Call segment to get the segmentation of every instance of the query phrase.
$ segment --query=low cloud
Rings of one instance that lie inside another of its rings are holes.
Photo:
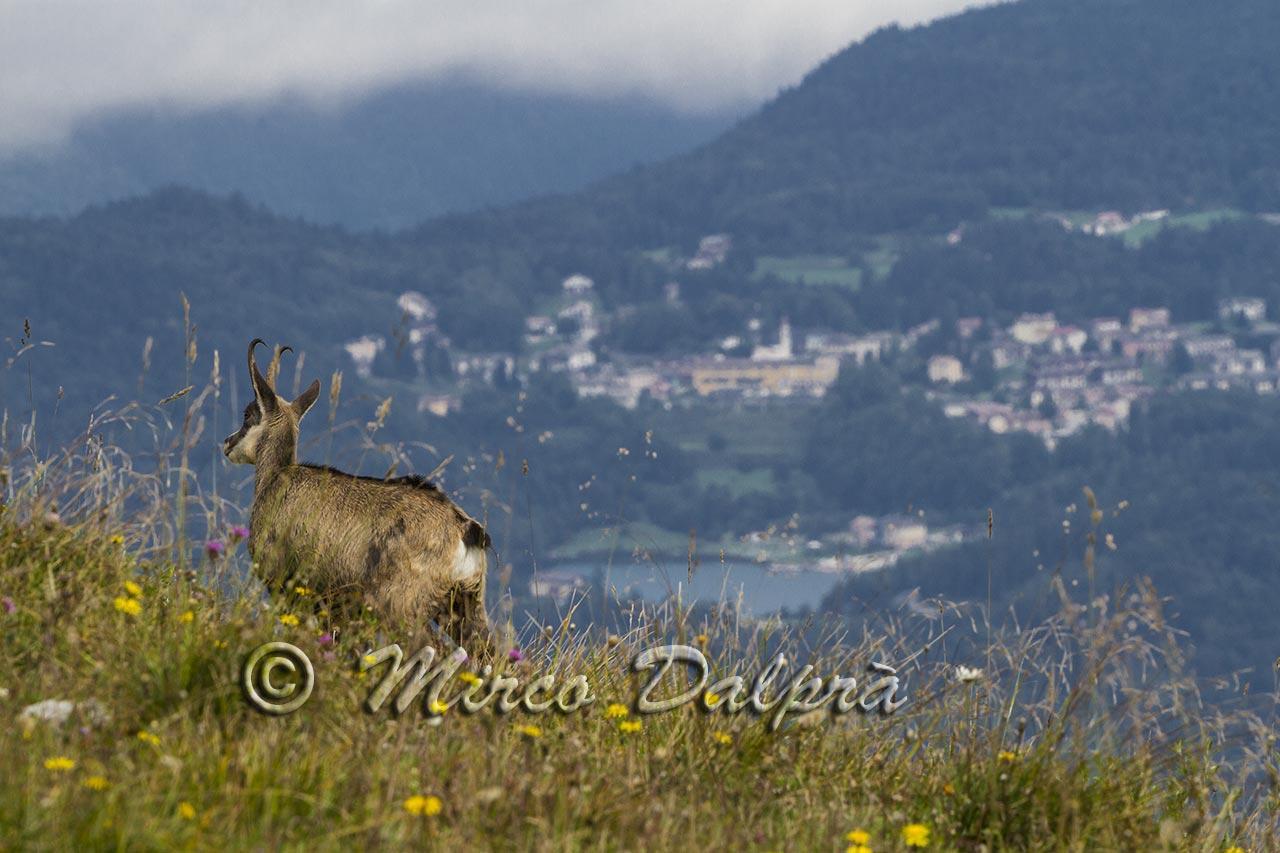
[[[0,148],[11,149],[58,141],[81,120],[123,108],[156,107],[193,110],[297,95],[326,105],[388,85],[455,74],[507,88],[601,96],[642,95],[690,111],[715,110],[767,98],[837,50],[888,23],[914,24],[962,9],[971,3],[955,0],[700,0],[685,2],[622,0],[283,0],[266,3],[241,0],[0,0]]]

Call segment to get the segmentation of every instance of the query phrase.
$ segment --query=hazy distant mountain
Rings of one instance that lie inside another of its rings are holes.
[[[142,110],[106,116],[82,125],[66,144],[51,150],[0,156],[0,214],[69,214],[89,205],[178,183],[216,193],[238,192],[283,214],[354,227],[403,227],[443,213],[504,204],[542,193],[571,191],[608,174],[680,153],[714,137],[734,120],[732,115],[684,115],[639,99],[591,100],[560,96],[506,93],[459,81],[398,87],[337,108],[322,109],[297,101],[192,113]]]

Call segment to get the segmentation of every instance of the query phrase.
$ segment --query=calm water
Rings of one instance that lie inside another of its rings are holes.
[[[649,600],[663,599],[679,588],[685,601],[734,602],[741,595],[745,611],[758,616],[775,612],[782,608],[796,609],[808,605],[816,608],[825,594],[836,585],[841,576],[833,573],[803,572],[788,574],[773,574],[757,563],[720,563],[716,561],[703,563],[695,569],[692,581],[688,580],[687,566],[683,563],[636,564],[613,565],[608,574],[608,583],[621,593],[629,590]],[[598,564],[581,563],[557,566],[552,572],[562,575],[579,575],[590,585],[604,578],[604,561]]]

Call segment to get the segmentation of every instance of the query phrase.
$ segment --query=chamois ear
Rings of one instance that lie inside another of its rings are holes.
[[[297,419],[300,420],[315,403],[320,393],[321,387],[319,380],[315,380],[312,384],[297,397],[291,404],[293,410]]]
[[[270,384],[257,367],[255,356],[255,349],[257,345],[266,343],[260,339],[256,338],[250,342],[248,350],[248,363],[256,399],[264,414],[269,414],[275,411],[277,407],[277,401],[275,393]]]

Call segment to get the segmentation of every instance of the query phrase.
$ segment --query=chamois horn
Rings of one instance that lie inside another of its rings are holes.
[[[263,410],[272,410],[275,405],[275,394],[272,386],[262,374],[256,364],[255,349],[257,345],[266,343],[261,339],[256,337],[249,343],[247,359],[256,398]]]
[[[273,391],[277,389],[278,376],[280,367],[280,362],[282,355],[286,352],[292,352],[292,348],[288,346],[282,346],[276,345],[273,356],[268,368],[267,379]]]

